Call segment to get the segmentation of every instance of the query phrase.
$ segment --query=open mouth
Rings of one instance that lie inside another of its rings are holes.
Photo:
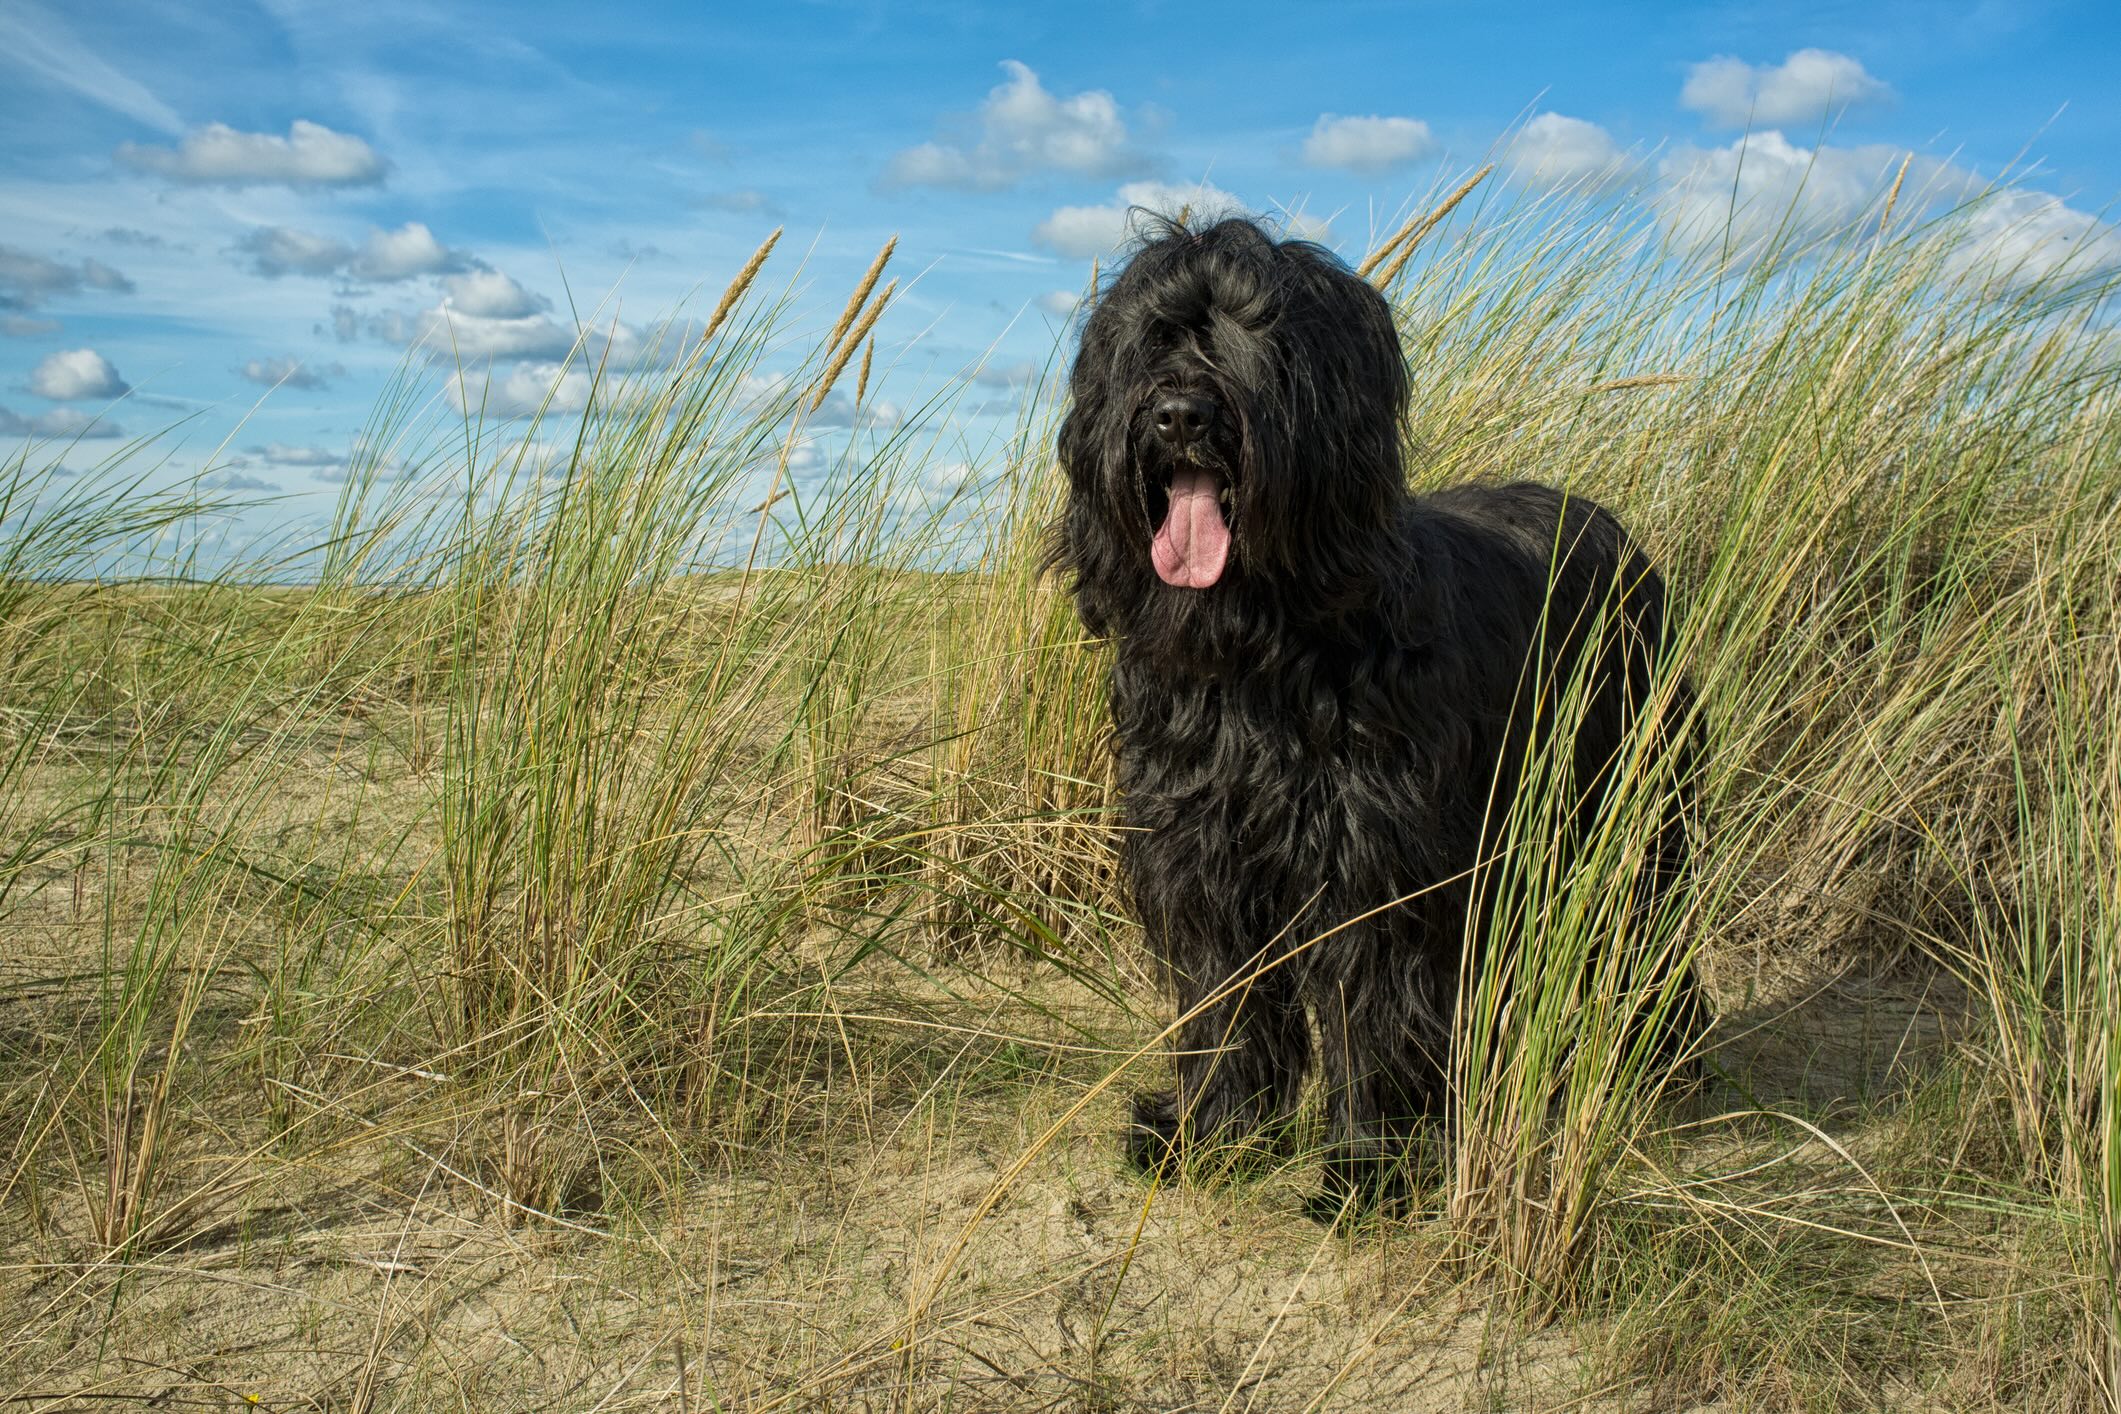
[[[1175,587],[1205,589],[1217,583],[1226,569],[1231,543],[1229,519],[1234,506],[1230,482],[1215,469],[1189,461],[1171,467],[1167,486],[1150,488],[1150,518],[1156,526],[1151,543],[1151,562],[1161,580]]]

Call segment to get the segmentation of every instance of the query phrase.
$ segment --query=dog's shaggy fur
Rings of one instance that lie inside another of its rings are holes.
[[[1127,1150],[1137,1165],[1161,1167],[1193,1143],[1248,1139],[1284,1119],[1314,1058],[1329,1090],[1328,1193],[1371,1183],[1419,1119],[1440,1109],[1476,861],[1494,839],[1535,727],[1532,704],[1583,669],[1595,694],[1572,746],[1586,824],[1637,704],[1646,702],[1665,611],[1662,581],[1607,511],[1535,484],[1464,487],[1415,498],[1403,479],[1401,423],[1410,385],[1388,303],[1326,250],[1232,219],[1198,230],[1162,225],[1103,290],[1083,330],[1058,446],[1070,493],[1051,548],[1090,630],[1116,640],[1110,692],[1124,812],[1121,863],[1150,946],[1167,968],[1183,1015],[1175,1090],[1136,1096]],[[1685,845],[1675,809],[1643,891],[1652,893],[1678,871]],[[1692,982],[1685,979],[1678,1031],[1694,1024]]]

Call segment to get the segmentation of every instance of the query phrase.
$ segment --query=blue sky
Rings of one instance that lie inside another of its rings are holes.
[[[710,300],[768,230],[787,227],[780,268],[807,250],[807,318],[826,322],[881,241],[896,232],[903,293],[877,331],[901,407],[985,362],[953,426],[970,458],[1004,414],[1024,368],[1048,357],[1093,256],[1107,249],[1127,204],[1230,203],[1273,214],[1355,257],[1439,179],[1493,156],[1520,188],[1572,182],[1682,234],[1687,224],[1800,203],[1821,226],[1856,215],[1911,151],[1929,188],[1950,195],[2016,171],[2025,189],[1997,220],[1997,248],[2036,264],[2050,249],[2121,267],[2121,237],[2105,219],[2121,183],[2121,6],[2106,3],[1627,4],[923,4],[408,5],[395,1],[57,4],[0,0],[0,458],[31,438],[71,464],[92,464],[115,440],[67,441],[85,426],[137,435],[189,416],[168,474],[194,469],[221,441],[228,485],[286,495],[276,514],[315,513],[385,381],[410,355],[446,407],[445,371],[421,361],[418,340],[445,328],[473,357],[489,411],[504,414],[549,381],[571,331],[568,298],[642,337],[690,295]]]

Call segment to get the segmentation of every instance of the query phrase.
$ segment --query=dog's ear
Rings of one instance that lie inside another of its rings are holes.
[[[1377,406],[1390,422],[1395,443],[1406,412],[1410,391],[1405,351],[1391,306],[1383,293],[1350,271],[1343,285],[1354,317],[1352,330],[1363,369],[1356,375],[1362,383],[1375,390]]]
[[[1314,587],[1365,581],[1375,575],[1374,556],[1405,493],[1400,431],[1408,390],[1404,359],[1390,307],[1379,293],[1322,248],[1290,242],[1278,248],[1272,272],[1276,318],[1268,343],[1268,372],[1249,396],[1241,485],[1254,513],[1247,518],[1252,563]]]
[[[1071,407],[1061,424],[1056,445],[1060,466],[1069,486],[1063,511],[1048,532],[1047,565],[1066,574],[1081,616],[1092,633],[1102,635],[1111,631],[1125,593],[1119,586],[1128,581],[1127,567],[1117,557],[1127,538],[1111,525],[1110,485],[1126,476],[1125,418],[1114,416],[1104,389],[1093,380],[1078,377]]]

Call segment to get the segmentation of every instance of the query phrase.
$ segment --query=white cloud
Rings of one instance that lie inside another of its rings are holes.
[[[836,387],[815,412],[809,411],[810,394],[796,385],[791,375],[781,372],[745,374],[737,388],[737,405],[744,420],[799,417],[807,428],[892,428],[904,421],[904,410],[897,404],[872,398],[865,399],[858,411],[846,386]]]
[[[1772,130],[1749,135],[1719,149],[1679,148],[1659,164],[1660,188],[1652,198],[1658,217],[1678,248],[1731,248],[1741,256],[1776,237],[1801,243],[1875,221],[1908,153],[1882,145],[1805,149]],[[2096,278],[2121,273],[2121,230],[2046,193],[2020,189],[1991,190],[1977,173],[1936,158],[1916,155],[1909,163],[1895,209],[1910,216],[1964,206],[1957,219],[1964,223],[1950,257],[1957,272],[2019,288],[2055,279]]]
[[[254,228],[232,248],[249,258],[252,271],[273,279],[290,274],[320,277],[340,275],[371,283],[394,283],[429,275],[481,271],[483,265],[467,252],[442,245],[425,224],[414,221],[393,230],[372,227],[358,247],[325,235],[288,227],[272,226]]]
[[[352,246],[329,237],[288,227],[269,226],[255,228],[233,248],[250,257],[252,270],[271,279],[290,274],[324,276],[340,271],[354,258]]]
[[[1003,363],[985,362],[965,374],[965,381],[990,388],[1020,388],[1037,382],[1040,375],[1040,367],[1029,359]]]
[[[1892,90],[1849,55],[1809,47],[1791,53],[1780,66],[1753,66],[1733,57],[1718,56],[1691,66],[1680,97],[1681,106],[1698,113],[1717,126],[1769,128],[1816,122],[1847,107],[1890,97]]]
[[[117,148],[116,158],[124,164],[183,184],[241,186],[268,184],[295,186],[355,186],[380,183],[388,165],[363,139],[299,118],[292,123],[287,136],[243,132],[217,122],[188,132],[175,149],[126,143]]]
[[[0,308],[31,309],[48,298],[75,293],[86,287],[117,293],[132,293],[135,287],[132,281],[115,269],[91,257],[74,264],[56,261],[13,246],[0,245]]]
[[[0,314],[0,335],[25,338],[40,337],[58,332],[61,326],[57,321],[26,317],[16,314]]]
[[[1196,224],[1243,211],[1243,203],[1230,193],[1205,183],[1188,186],[1159,182],[1133,182],[1119,188],[1117,204],[1102,206],[1071,206],[1058,208],[1034,229],[1031,239],[1065,257],[1086,258],[1109,252],[1127,237],[1133,207],[1174,219],[1183,210]]]
[[[778,484],[779,492],[773,497],[776,502],[786,495],[791,484],[812,480],[827,469],[828,457],[825,449],[817,440],[807,438],[784,447],[778,447],[757,457],[748,463],[742,488],[734,493],[745,503],[760,501],[767,496],[769,486]],[[751,504],[750,509],[759,509],[759,505]]]
[[[442,245],[424,223],[409,221],[393,232],[373,227],[349,265],[349,273],[360,279],[376,282],[393,282],[425,275],[473,269],[469,256]]]
[[[1585,120],[1546,111],[1532,118],[1512,137],[1505,156],[1517,180],[1529,186],[1598,189],[1621,185],[1631,177],[1633,165],[1602,126]]]
[[[795,445],[789,452],[787,463],[787,474],[792,477],[812,475],[823,470],[827,462],[825,450],[817,442],[806,440]],[[778,454],[772,458],[763,459],[762,464],[770,466],[778,463]]]
[[[1038,309],[1055,319],[1066,319],[1072,317],[1082,298],[1078,291],[1056,290],[1044,293],[1036,297],[1033,302]]]
[[[445,384],[448,397],[458,412],[507,419],[544,413],[553,416],[581,413],[588,406],[593,382],[592,371],[578,363],[527,362],[514,365],[501,375],[491,368],[453,370]]]
[[[1380,116],[1348,117],[1322,114],[1303,146],[1303,160],[1314,166],[1334,167],[1374,175],[1433,155],[1438,146],[1427,124],[1413,118]]]
[[[247,381],[270,387],[283,386],[308,390],[322,390],[328,388],[330,378],[342,376],[346,373],[344,366],[336,363],[319,366],[306,364],[294,355],[249,359],[235,371]]]
[[[2121,230],[2073,208],[2049,194],[2009,189],[1981,199],[1969,214],[1964,245],[1954,254],[1959,268],[2021,288],[2049,281],[2101,277],[2121,271]]]
[[[370,318],[369,331],[391,343],[425,346],[437,359],[466,362],[517,359],[556,361],[567,357],[578,344],[577,332],[542,314],[501,319],[456,311],[446,305],[409,314],[392,312]]]
[[[514,439],[492,448],[491,466],[505,475],[527,472],[543,479],[560,479],[573,470],[576,448],[572,442],[564,442],[526,436]]]
[[[492,269],[477,269],[447,277],[443,283],[446,300],[453,309],[463,314],[492,318],[523,318],[548,308],[548,301],[528,291],[511,277]]]
[[[801,399],[791,374],[752,372],[742,376],[736,390],[736,405],[743,419],[752,420],[773,416],[790,416],[799,402],[807,406],[807,399]]]
[[[1118,194],[1123,203],[1174,218],[1185,212],[1191,222],[1202,223],[1245,212],[1245,204],[1234,194],[1204,182],[1188,184],[1158,182],[1134,182],[1120,186]]]
[[[1300,212],[1288,212],[1283,215],[1281,222],[1284,234],[1287,238],[1314,242],[1320,244],[1330,244],[1332,237],[1330,221]]]
[[[1056,209],[1032,231],[1032,240],[1066,257],[1087,258],[1108,253],[1126,237],[1128,212],[1122,206],[1065,206]]]
[[[1678,148],[1658,164],[1662,188],[1652,199],[1659,219],[1679,247],[1708,248],[1726,244],[1748,249],[1779,235],[1796,241],[1816,238],[1851,223],[1884,196],[1906,151],[1880,145],[1808,149],[1791,144],[1778,130],[1751,133],[1722,148]],[[1910,172],[1914,191],[1932,190],[1964,175],[1930,159],[1924,173]]]
[[[1063,99],[1045,90],[1035,72],[1020,62],[1008,59],[1001,64],[1008,78],[993,89],[959,140],[930,142],[897,153],[883,178],[886,186],[934,185],[986,190],[1005,188],[1034,172],[1056,170],[1089,177],[1115,177],[1145,169],[1145,158],[1129,146],[1125,123],[1111,93],[1091,90]]]
[[[979,472],[974,464],[963,461],[931,463],[923,469],[920,478],[922,485],[932,493],[947,496],[969,488],[977,483]]]
[[[114,439],[125,435],[122,428],[114,422],[70,407],[55,407],[24,419],[7,408],[0,408],[0,435],[70,440]]]
[[[872,429],[886,429],[895,427],[903,421],[904,411],[897,404],[867,398],[857,409],[850,394],[840,389],[834,389],[815,412],[808,413],[803,420],[807,426],[826,428],[847,428],[856,426]]]
[[[131,390],[110,362],[94,350],[84,348],[53,353],[38,363],[29,375],[29,390],[44,398],[60,401],[116,398]]]

